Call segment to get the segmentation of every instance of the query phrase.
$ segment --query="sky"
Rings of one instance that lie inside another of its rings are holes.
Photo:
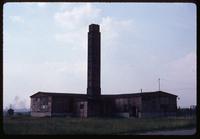
[[[93,23],[100,25],[101,39],[101,94],[107,94],[139,93],[142,88],[142,92],[154,91],[158,91],[158,80],[160,77],[160,90],[177,95],[181,99],[177,99],[178,107],[188,107],[191,105],[196,105],[196,47],[196,34],[197,30],[196,26],[196,5],[192,3],[35,3],[6,3],[3,7],[3,104],[4,108],[9,108],[10,104],[16,109],[21,108],[30,108],[30,96],[39,91],[66,93],[77,93],[86,94],[87,86],[87,40],[88,26]]]

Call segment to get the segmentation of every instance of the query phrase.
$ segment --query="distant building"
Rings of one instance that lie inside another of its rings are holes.
[[[105,95],[101,95],[100,80],[100,67],[101,63],[100,58],[100,38],[99,25],[92,24],[89,26],[88,39],[88,73],[87,90],[87,94],[58,93],[40,92],[36,93],[31,96],[31,115],[36,117],[51,116],[65,116],[88,117],[104,117],[109,116],[132,117],[143,117],[166,116],[175,115],[177,108],[177,96],[169,93],[160,91],[152,92],[135,93],[125,94]]]
[[[74,116],[79,117],[102,116],[109,116],[132,117],[147,117],[162,116],[166,116],[175,115],[177,107],[176,100],[177,95],[175,95],[160,91],[155,92],[137,93],[128,94],[108,95],[101,95],[96,102],[90,102],[93,106],[89,109],[89,104],[90,98],[86,94],[52,93],[43,92],[39,92],[31,96],[31,115],[39,117],[48,116]],[[99,110],[95,110],[96,107]]]

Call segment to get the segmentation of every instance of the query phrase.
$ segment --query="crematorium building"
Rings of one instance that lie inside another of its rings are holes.
[[[66,93],[62,93],[38,92],[31,96],[31,116],[39,117],[50,116],[62,116],[87,117],[115,117],[113,116],[122,117],[144,117],[167,116],[176,115],[177,105],[177,97],[176,95],[161,91],[149,92],[133,93],[125,94],[102,95],[100,85],[100,68],[101,64],[100,53],[100,32],[99,25],[95,24],[89,25],[88,40],[88,53],[87,90],[87,94]]]

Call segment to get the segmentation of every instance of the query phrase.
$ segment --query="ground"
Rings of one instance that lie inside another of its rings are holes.
[[[41,118],[37,118],[26,116],[17,116],[13,117],[4,117],[4,133],[7,134],[113,134],[117,135],[124,134],[138,134],[149,131],[162,130],[169,130],[195,128],[196,126],[196,117],[186,117],[156,118],[151,118],[141,119],[131,118],[127,119],[119,118],[89,118],[85,119],[64,117],[55,117],[51,118],[49,117]]]
[[[196,128],[191,128],[193,129],[180,129],[172,130],[158,131],[152,131],[138,134],[141,135],[195,135],[196,133]]]

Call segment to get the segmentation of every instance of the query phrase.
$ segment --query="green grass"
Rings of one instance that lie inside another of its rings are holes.
[[[196,119],[194,118],[186,118],[182,117],[176,118],[157,118],[151,119],[153,118],[145,119],[139,119],[131,118],[127,119],[107,118],[89,118],[85,119],[75,118],[66,118],[62,117],[46,118],[39,118],[19,116],[17,117],[5,117],[3,121],[4,123],[4,130],[5,134],[126,134],[131,133],[131,134],[145,131],[160,130],[172,129],[185,128],[191,128],[196,126]]]

